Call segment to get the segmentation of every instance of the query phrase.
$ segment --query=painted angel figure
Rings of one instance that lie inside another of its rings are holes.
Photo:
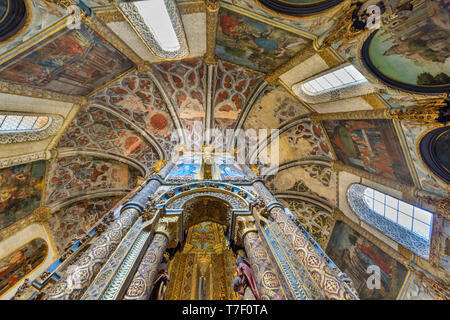
[[[256,300],[261,300],[258,291],[252,270],[249,262],[242,257],[238,257],[236,261],[237,270],[238,276],[234,279],[233,284],[233,290],[239,294],[244,295],[246,287],[250,287],[250,288]]]

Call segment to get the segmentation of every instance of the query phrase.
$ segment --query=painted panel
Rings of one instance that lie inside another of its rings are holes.
[[[336,173],[333,172],[331,167],[317,164],[306,165],[306,163],[279,171],[276,175],[268,177],[266,184],[274,193],[279,192],[292,191],[306,194],[310,194],[313,196],[319,197],[333,205],[336,201],[336,188],[337,182]]]
[[[337,158],[345,164],[355,167],[364,171],[408,184],[413,185],[412,179],[397,135],[391,120],[378,119],[374,120],[340,120],[336,121],[332,120],[323,121],[323,125],[333,146]]]
[[[172,102],[177,108],[181,120],[186,130],[192,131],[194,122],[199,121],[202,125],[205,117],[206,91],[206,67],[202,59],[192,59],[175,62],[167,62],[152,66],[155,74],[162,78],[162,83],[166,88],[166,92],[170,95]]]
[[[30,163],[24,164],[3,169],[0,170],[0,229],[6,228],[23,218],[29,215],[40,206],[44,181],[46,165],[45,161],[38,161]]]
[[[365,300],[389,300],[396,299],[401,289],[407,273],[407,268],[385,253],[357,232],[342,222],[337,222],[333,230],[327,249],[326,253],[339,268],[351,278],[359,295],[360,299]],[[369,289],[367,285],[367,281],[369,277],[374,272],[368,273],[367,270],[369,266],[378,266],[380,269],[380,289]]]
[[[171,141],[171,135],[174,130],[174,125],[166,102],[162,94],[152,79],[148,76],[144,74],[140,74],[136,71],[119,79],[93,96],[99,102],[105,103],[117,110],[125,114],[137,124],[153,136],[164,149],[171,150],[173,146]]]
[[[420,4],[412,6],[401,11],[384,28],[385,30],[379,31],[375,34],[370,43],[369,50],[370,61],[384,75],[394,80],[405,84],[417,86],[437,86],[450,84],[450,67],[448,58],[450,57],[450,43],[448,36],[450,29],[450,17],[448,8],[440,8],[440,1],[425,1]]]
[[[56,34],[51,40],[26,51],[3,66],[0,72],[0,79],[17,83],[29,85],[62,93],[78,95],[86,95],[131,68],[133,63],[99,35],[84,25],[79,29],[64,29]]]
[[[42,263],[45,259],[47,255],[48,249],[47,243],[42,239],[37,238],[31,241],[7,256],[0,260],[0,296],[2,295]]]
[[[249,16],[237,13],[228,9],[221,8],[219,14],[219,23],[217,35],[216,54],[221,58],[259,71],[266,72],[272,71],[288,61],[297,53],[307,47],[311,42],[292,32],[281,29],[252,18]]]
[[[231,129],[238,118],[240,113],[245,106],[249,98],[263,80],[263,75],[262,73],[251,70],[223,61],[219,60],[216,68],[215,85],[215,90],[213,99],[214,111],[214,125],[223,132],[227,129]]]

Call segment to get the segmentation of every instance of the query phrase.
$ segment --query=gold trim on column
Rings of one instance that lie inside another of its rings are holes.
[[[106,23],[121,22],[126,21],[125,19],[119,10],[115,8],[116,9],[94,11],[96,12],[95,13],[96,17],[102,21],[102,22],[108,24]]]
[[[386,109],[386,105],[381,101],[375,93],[369,93],[371,94],[362,95],[361,98],[362,98],[375,109]]]

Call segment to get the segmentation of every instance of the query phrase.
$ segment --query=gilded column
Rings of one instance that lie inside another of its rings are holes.
[[[244,244],[247,255],[253,271],[256,283],[261,299],[266,300],[286,300],[287,298],[283,288],[271,260],[262,243],[262,241],[257,232],[248,232],[244,238]]]
[[[206,29],[207,27],[206,34],[207,38],[206,53],[204,59],[205,63],[215,65],[217,61],[215,53],[216,37],[218,22],[218,13],[220,6],[219,0],[206,0]]]

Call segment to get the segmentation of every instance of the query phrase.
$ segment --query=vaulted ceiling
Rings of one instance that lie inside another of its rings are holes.
[[[267,184],[292,211],[311,212],[303,222],[326,246],[333,224],[330,213],[338,200],[338,179],[332,162],[349,156],[336,131],[346,120],[313,121],[310,115],[351,111],[389,110],[416,105],[418,101],[440,98],[449,85],[448,40],[439,38],[438,28],[448,28],[448,17],[439,12],[430,18],[437,24],[423,26],[423,32],[437,31],[433,39],[419,36],[409,44],[386,45],[397,29],[391,24],[378,31],[370,44],[367,39],[338,37],[328,46],[320,46],[342,21],[341,12],[348,1],[221,1],[177,1],[189,52],[184,58],[175,60],[160,59],[153,54],[111,0],[83,0],[81,28],[67,28],[67,21],[72,17],[65,1],[49,0],[26,0],[25,29],[0,45],[0,95],[2,111],[43,113],[63,116],[64,121],[57,133],[39,141],[2,144],[0,150],[2,189],[16,190],[5,195],[4,210],[15,210],[15,214],[4,221],[0,218],[1,240],[34,222],[31,213],[39,207],[49,207],[52,215],[48,224],[57,252],[61,253],[74,235],[85,232],[139,181],[153,173],[152,165],[160,159],[168,159],[177,141],[172,134],[182,128],[185,136],[210,129],[278,129],[277,133],[258,143],[256,153],[248,156],[248,160],[278,144],[280,152],[278,173],[261,165],[260,169],[267,174]],[[416,145],[419,138],[435,127],[408,121],[382,119],[350,124],[367,128],[380,127],[387,134],[378,141],[385,158],[379,153],[368,164],[352,163],[356,169],[441,196],[448,196],[448,185],[431,173],[421,159]],[[356,90],[342,90],[319,96],[305,96],[297,84],[349,61],[370,81]],[[30,171],[41,161],[46,169],[32,178],[27,186],[17,184],[14,179],[17,170]],[[406,76],[392,70],[392,64],[407,68],[412,62],[417,62]],[[430,5],[448,12],[446,1],[425,1]],[[17,190],[34,197],[30,204],[23,204]],[[373,59],[369,65],[362,56],[365,49]],[[436,78],[420,76],[428,69]],[[213,143],[215,138],[205,137],[203,144]],[[384,139],[392,139],[393,143],[386,147]],[[436,44],[426,51],[426,42]],[[444,73],[438,80],[437,69]],[[389,50],[397,55],[383,54]]]

